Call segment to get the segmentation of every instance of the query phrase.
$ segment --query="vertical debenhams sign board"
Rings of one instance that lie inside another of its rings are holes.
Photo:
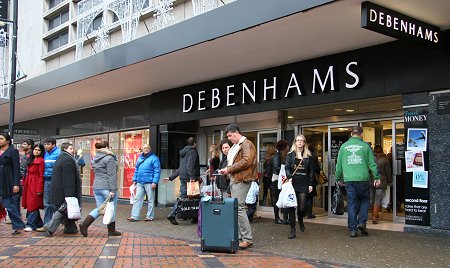
[[[366,1],[362,3],[361,18],[361,27],[367,29],[399,39],[406,39],[431,45],[436,46],[440,44],[440,29],[437,27],[397,12],[381,6]]]

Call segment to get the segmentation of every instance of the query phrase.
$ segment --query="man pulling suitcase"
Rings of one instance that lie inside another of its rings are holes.
[[[234,144],[231,148],[227,156],[228,162],[228,166],[218,171],[219,173],[230,176],[230,181],[231,197],[237,199],[238,207],[238,213],[239,241],[240,239],[239,248],[241,249],[245,249],[253,246],[252,233],[251,227],[245,211],[245,200],[251,185],[251,182],[256,180],[258,176],[257,173],[256,149],[252,142],[242,135],[242,133],[238,125],[234,124],[231,124],[226,127],[225,132],[229,140]]]

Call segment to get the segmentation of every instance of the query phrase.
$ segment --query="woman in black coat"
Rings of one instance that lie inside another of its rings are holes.
[[[304,232],[305,228],[303,221],[304,213],[306,209],[306,203],[308,194],[312,192],[314,183],[315,183],[313,158],[311,153],[306,145],[306,138],[302,135],[298,135],[295,140],[287,157],[285,166],[287,178],[292,180],[292,184],[297,198],[297,216],[299,223],[301,232]],[[295,220],[295,208],[289,208],[289,215],[291,227],[291,232],[288,239],[292,239],[296,237]]]
[[[22,219],[20,213],[20,177],[21,179],[20,168],[19,154],[18,150],[13,148],[10,135],[2,132],[0,135],[0,202],[7,210],[12,223],[13,233],[15,235],[19,234],[25,228],[25,224]]]
[[[58,209],[53,216],[52,220],[45,225],[44,228],[48,235],[52,235],[63,221],[65,225],[64,232],[66,234],[73,234],[78,232],[75,221],[67,218],[67,210],[62,206],[65,202],[65,197],[76,197],[81,208],[81,181],[76,162],[73,155],[74,151],[73,144],[66,142],[61,145],[61,153],[55,163],[52,174],[51,182],[49,203],[54,205]]]

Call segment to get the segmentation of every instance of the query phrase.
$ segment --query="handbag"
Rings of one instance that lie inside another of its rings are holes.
[[[66,197],[65,200],[67,204],[67,217],[70,219],[76,220],[81,219],[81,211],[79,206],[78,199],[75,197]]]
[[[344,199],[343,194],[338,184],[336,182],[336,186],[332,197],[331,207],[333,214],[339,215],[343,215],[344,213]]]
[[[197,181],[191,180],[187,182],[187,196],[189,197],[193,197],[198,196],[200,195],[200,191],[199,182]]]
[[[282,187],[281,191],[279,195],[279,198],[276,204],[276,206],[280,208],[284,208],[297,207],[297,201],[295,191],[292,185],[292,181],[288,181],[282,185]]]
[[[113,220],[115,212],[114,202],[110,201],[109,203],[108,201],[105,210],[105,212],[103,218],[103,224],[107,224],[106,225],[110,224]]]
[[[108,202],[109,202],[111,198],[110,196],[98,207],[98,211],[100,215],[104,215],[105,214],[105,210]]]
[[[328,179],[323,170],[320,170],[320,172],[315,174],[315,176],[317,181],[320,185],[328,183]]]

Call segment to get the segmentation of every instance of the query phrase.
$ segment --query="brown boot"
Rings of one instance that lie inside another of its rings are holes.
[[[80,233],[85,237],[87,237],[88,231],[88,227],[94,222],[95,218],[90,215],[89,214],[79,226]]]
[[[111,222],[111,223],[107,225],[108,231],[108,236],[121,236],[121,232],[116,231],[115,226],[115,222]]]
[[[373,224],[377,224],[378,222],[380,207],[381,206],[375,205],[374,205],[372,209],[372,218]]]

